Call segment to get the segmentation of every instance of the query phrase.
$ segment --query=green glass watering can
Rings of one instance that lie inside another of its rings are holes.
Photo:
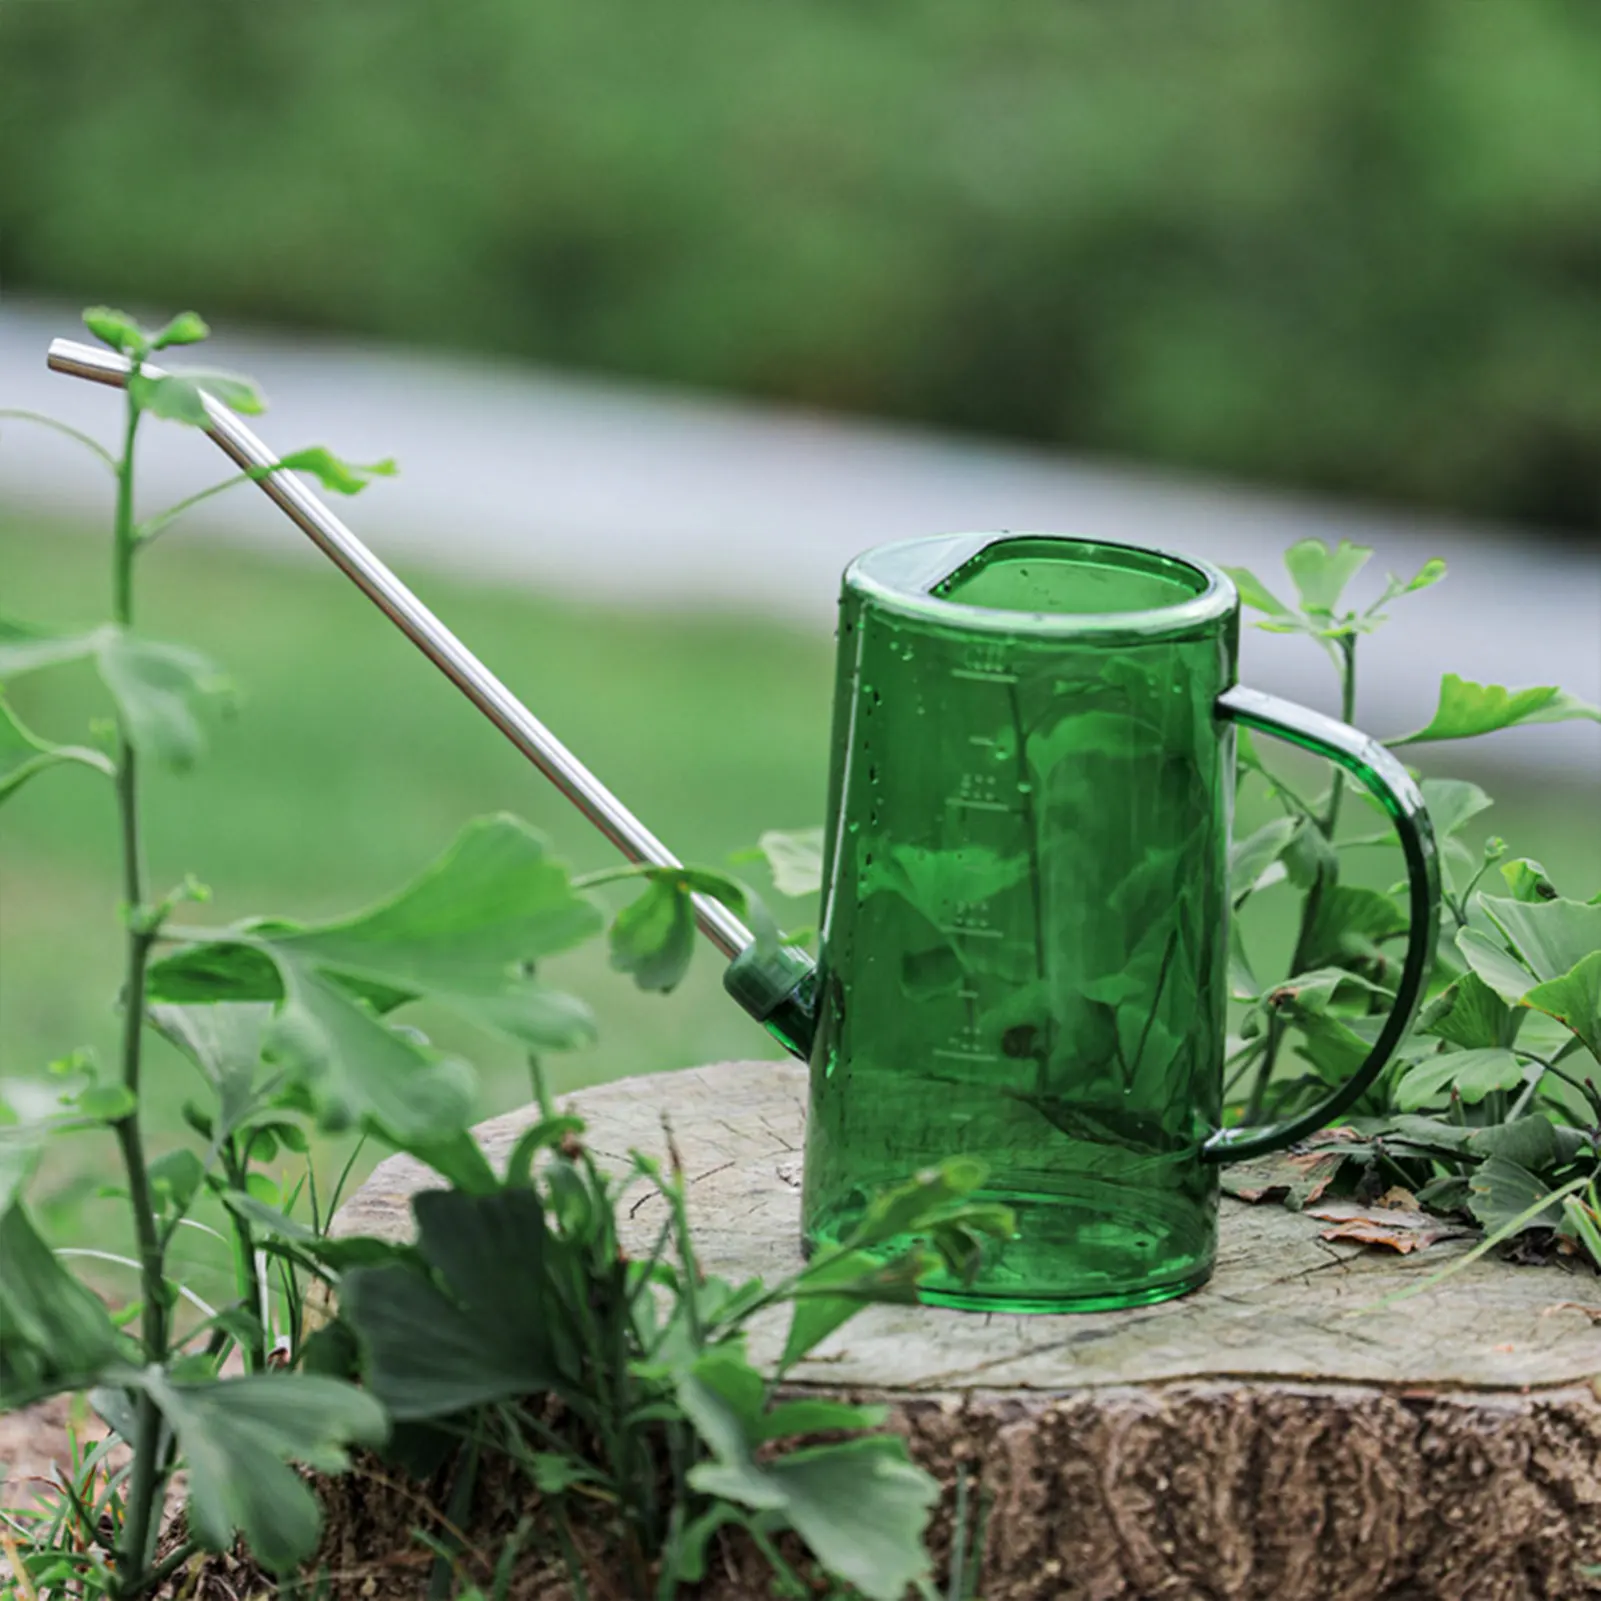
[[[1235,684],[1240,600],[1229,578],[1204,562],[1140,548],[1030,533],[939,537],[880,548],[859,558],[843,577],[818,963],[791,949],[759,953],[747,928],[719,902],[696,898],[698,924],[729,958],[728,991],[811,1069],[802,1230],[809,1247],[841,1239],[875,1193],[949,1154],[977,1157],[987,1170],[986,1194],[1014,1209],[1017,1231],[970,1279],[925,1285],[925,1300],[978,1310],[1061,1311],[1140,1306],[1203,1284],[1215,1260],[1219,1164],[1288,1146],[1349,1108],[1383,1069],[1417,1011],[1438,933],[1439,883],[1434,837],[1418,789],[1387,751],[1347,725]],[[1367,1059],[1318,1105],[1281,1125],[1221,1130],[1230,905],[1227,868],[1237,726],[1281,737],[1339,763],[1371,791],[1391,816],[1408,864],[1411,927],[1395,1002]],[[259,486],[627,856],[673,866],[677,860],[296,477],[226,407],[207,396],[212,438],[244,469],[268,469]],[[57,340],[51,367],[105,384],[126,381],[122,357]]]

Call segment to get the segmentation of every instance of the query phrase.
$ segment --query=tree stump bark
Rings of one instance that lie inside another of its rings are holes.
[[[944,1520],[958,1474],[989,1502],[981,1595],[988,1601],[1530,1601],[1601,1594],[1584,1570],[1601,1562],[1601,1336],[1584,1304],[1601,1305],[1595,1277],[1482,1260],[1414,1299],[1372,1311],[1374,1301],[1443,1265],[1462,1243],[1402,1256],[1322,1240],[1318,1221],[1280,1208],[1224,1201],[1218,1273],[1205,1288],[1180,1300],[1129,1312],[1021,1317],[910,1307],[868,1308],[795,1372],[796,1387],[887,1401],[916,1458],[945,1484]],[[591,1150],[620,1161],[631,1147],[662,1153],[661,1114],[668,1113],[690,1178],[690,1214],[704,1266],[730,1278],[783,1273],[796,1264],[806,1070],[793,1063],[728,1064],[608,1084],[564,1098],[588,1123]],[[409,1236],[411,1196],[440,1182],[415,1161],[388,1159],[338,1215],[335,1232]],[[476,1134],[497,1166],[537,1114],[531,1107],[484,1123]],[[660,1226],[660,1199],[650,1196],[624,1220],[627,1245],[646,1251]],[[757,1327],[750,1346],[758,1363],[777,1357],[782,1324]]]

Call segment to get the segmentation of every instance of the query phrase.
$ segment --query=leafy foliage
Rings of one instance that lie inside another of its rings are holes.
[[[1385,621],[1384,607],[1397,598],[1431,586],[1445,576],[1445,563],[1433,558],[1408,579],[1390,576],[1380,597],[1363,610],[1336,611],[1348,585],[1364,569],[1373,552],[1344,540],[1332,552],[1321,540],[1307,539],[1289,548],[1284,562],[1296,589],[1299,607],[1285,604],[1250,570],[1234,566],[1226,569],[1240,591],[1243,604],[1266,615],[1258,626],[1269,632],[1302,633],[1327,643],[1370,632]]]
[[[771,870],[775,887],[781,895],[796,897],[814,894],[821,890],[824,851],[823,829],[819,827],[796,832],[768,831],[760,836],[757,849]]]
[[[347,1444],[381,1445],[388,1435],[388,1422],[378,1402],[345,1382],[312,1374],[266,1375],[184,1382],[155,1371],[134,1380],[153,1396],[190,1469],[189,1521],[194,1534],[210,1549],[225,1550],[240,1532],[268,1570],[284,1572],[313,1553],[320,1527],[320,1511],[311,1489],[288,1464],[295,1461],[324,1472],[341,1471],[347,1464]]]
[[[865,1596],[893,1601],[927,1571],[921,1536],[939,1489],[930,1477],[907,1460],[904,1443],[895,1437],[878,1435],[792,1451],[769,1462],[757,1460],[756,1450],[773,1431],[805,1426],[800,1418],[778,1422],[764,1415],[762,1381],[737,1350],[724,1348],[702,1355],[678,1383],[677,1401],[714,1457],[689,1472],[691,1486],[796,1531],[831,1572],[855,1585]],[[845,1419],[832,1415],[824,1427],[845,1427]],[[865,1409],[846,1409],[857,1413],[856,1422],[872,1421]]]
[[[220,671],[202,655],[186,647],[144,639],[114,624],[83,633],[50,633],[0,618],[0,685],[39,670],[81,660],[90,661],[114,703],[121,732],[136,752],[180,770],[191,766],[203,748],[204,738],[197,711],[205,699],[227,689]],[[96,762],[90,764],[110,768],[104,758]]]
[[[365,465],[350,463],[336,456],[325,447],[315,446],[292,452],[280,458],[277,470],[304,472],[314,477],[323,489],[351,496],[367,487],[374,477],[393,477],[399,469],[390,457]]]
[[[1496,1239],[1528,1234],[1586,1254],[1601,1268],[1590,1208],[1601,1159],[1596,1130],[1601,1117],[1601,903],[1566,899],[1533,861],[1505,861],[1506,846],[1493,838],[1476,857],[1462,842],[1463,831],[1493,804],[1483,788],[1465,781],[1429,777],[1421,784],[1447,868],[1449,930],[1438,955],[1434,994],[1355,1124],[1369,1140],[1328,1147],[1327,1161],[1341,1186],[1403,1177],[1425,1205],[1472,1216]],[[1343,835],[1337,830],[1339,779],[1327,795],[1303,803],[1275,781],[1253,750],[1241,783],[1263,782],[1286,812],[1235,846],[1235,904],[1287,878],[1306,892],[1289,975],[1278,985],[1254,988],[1231,1067],[1256,1076],[1246,1115],[1293,1110],[1322,1084],[1352,1071],[1368,1050],[1396,979],[1387,946],[1404,931],[1406,918],[1391,894],[1339,882],[1345,853],[1384,843],[1387,835]],[[1377,602],[1361,610],[1344,605],[1345,589],[1361,571],[1369,553],[1347,544],[1334,551],[1313,542],[1294,547],[1287,558],[1299,601],[1292,609],[1249,572],[1235,571],[1245,604],[1264,614],[1260,627],[1310,634],[1330,647],[1350,707],[1356,637],[1381,619],[1381,607],[1442,577],[1442,564],[1430,562],[1411,580],[1391,579]],[[1472,737],[1529,722],[1597,718],[1601,713],[1551,686],[1516,691],[1445,675],[1437,713],[1423,729],[1386,742],[1398,746]],[[1281,1049],[1288,1041],[1311,1073],[1284,1072]],[[1491,894],[1481,887],[1497,867],[1510,895]],[[1589,1202],[1567,1189],[1592,1185]],[[1236,990],[1248,974],[1236,964]]]
[[[952,1161],[877,1199],[851,1237],[776,1285],[734,1284],[697,1271],[685,1210],[683,1176],[635,1152],[621,1180],[606,1175],[579,1141],[575,1119],[550,1119],[535,1126],[494,1194],[434,1192],[415,1197],[418,1251],[346,1272],[340,1283],[340,1315],[355,1335],[363,1381],[397,1421],[481,1437],[488,1431],[547,1495],[598,1495],[615,1505],[638,1586],[660,1568],[686,1582],[702,1571],[704,1537],[727,1524],[743,1524],[760,1538],[787,1527],[802,1537],[825,1568],[870,1596],[895,1601],[928,1566],[921,1536],[937,1491],[894,1436],[861,1433],[883,1423],[883,1411],[823,1401],[778,1402],[745,1353],[744,1332],[753,1316],[788,1302],[793,1306],[782,1367],[796,1363],[870,1300],[914,1299],[918,1280],[937,1264],[973,1267],[984,1240],[1011,1232],[1005,1209],[968,1199],[983,1175],[976,1163]],[[618,1247],[616,1215],[624,1188],[643,1180],[664,1216],[658,1248],[647,1261],[629,1260]],[[850,1433],[850,1440],[771,1453],[765,1446],[821,1433]],[[669,1513],[653,1481],[668,1459],[681,1485]],[[571,1419],[568,1434],[537,1422],[543,1416]]]
[[[43,1396],[96,1383],[106,1370],[118,1364],[123,1354],[119,1337],[103,1306],[90,1290],[71,1276],[41,1239],[21,1204],[14,1199],[0,1218],[0,1390],[8,1407],[22,1405]]]
[[[157,899],[142,880],[137,763],[189,766],[202,752],[201,702],[222,683],[213,665],[186,647],[146,639],[132,628],[135,562],[167,525],[235,478],[134,524],[132,441],[148,415],[203,428],[210,399],[249,413],[262,408],[254,385],[213,373],[163,374],[145,366],[152,352],[205,339],[205,323],[186,312],[155,332],[102,307],[87,314],[89,329],[130,359],[126,417],[113,538],[113,620],[78,632],[0,621],[0,682],[79,663],[94,668],[115,712],[115,757],[34,734],[0,701],[0,797],[68,762],[115,778],[124,853],[127,1030],[115,1077],[78,1052],[56,1064],[61,1091],[51,1110],[24,1117],[0,1102],[0,1392],[9,1406],[65,1390],[85,1391],[133,1460],[101,1488],[93,1468],[81,1479],[101,1505],[38,1520],[20,1560],[27,1580],[80,1578],[84,1527],[104,1594],[154,1592],[197,1545],[224,1550],[241,1535],[265,1569],[287,1573],[316,1549],[321,1512],[301,1469],[340,1472],[352,1447],[385,1448],[397,1462],[441,1461],[463,1426],[510,1451],[546,1497],[603,1496],[639,1576],[695,1577],[717,1529],[739,1523],[782,1566],[769,1535],[793,1529],[829,1573],[887,1601],[928,1568],[921,1534],[937,1491],[871,1409],[777,1401],[744,1356],[743,1327],[755,1312],[790,1304],[786,1369],[872,1299],[911,1299],[927,1270],[970,1271],[988,1239],[1011,1231],[1005,1210],[968,1199],[982,1174],[973,1164],[949,1163],[882,1199],[850,1240],[777,1285],[730,1285],[697,1270],[679,1175],[636,1155],[622,1179],[605,1175],[580,1143],[581,1122],[547,1111],[497,1176],[467,1131],[473,1108],[472,1073],[396,1015],[422,1002],[511,1040],[537,1058],[593,1037],[589,1009],[539,980],[539,963],[601,933],[608,920],[589,890],[614,879],[641,880],[640,893],[610,921],[612,961],[647,990],[675,987],[693,951],[696,896],[729,906],[770,950],[781,937],[761,901],[735,878],[701,867],[628,869],[575,882],[534,831],[507,815],[476,820],[408,886],[355,914],[316,922],[256,917],[210,928],[178,926],[178,907],[208,898],[192,877]],[[99,1256],[138,1272],[139,1300],[109,1310],[45,1244],[22,1199],[45,1139],[77,1129],[111,1130],[118,1143],[138,1258]],[[432,1165],[452,1187],[418,1197],[416,1245],[331,1237],[313,1174],[277,1183],[265,1170],[282,1152],[307,1157],[309,1118],[327,1130],[356,1126]],[[182,1113],[194,1140],[154,1155],[140,1135],[145,1031],[161,1033],[195,1068],[197,1091]],[[185,1225],[225,1238],[192,1214],[210,1196],[228,1230],[238,1295],[216,1308],[170,1277],[171,1244]],[[658,1249],[644,1262],[619,1250],[616,1215],[625,1184],[646,1182],[669,1213]],[[314,446],[277,464],[352,494],[393,464],[358,467]],[[187,1542],[157,1559],[154,1539],[166,1487],[180,1466],[188,1476]],[[340,1319],[314,1329],[306,1313],[313,1280],[339,1290]],[[174,1309],[186,1300],[203,1320],[182,1330]],[[568,1427],[553,1430],[544,1412],[554,1402]],[[845,1431],[847,1442],[790,1444]]]
[[[465,1127],[473,1096],[470,1072],[387,1021],[389,1011],[424,998],[535,1050],[569,1049],[592,1037],[593,1021],[582,1004],[535,981],[534,964],[600,931],[600,910],[572,889],[564,869],[548,855],[541,838],[515,819],[500,816],[471,824],[440,859],[392,899],[363,913],[313,926],[276,919],[244,923],[155,963],[149,976],[151,998],[167,1002],[272,1002],[276,1008],[263,1040],[264,1053],[300,1084],[326,1127],[367,1123],[407,1149],[425,1153],[442,1134]]]
[[[1483,686],[1449,673],[1442,680],[1438,707],[1432,719],[1422,730],[1390,740],[1391,744],[1402,745],[1473,737],[1521,724],[1583,719],[1601,722],[1601,709],[1567,694],[1552,685],[1512,691],[1496,685]]]
[[[640,878],[646,883],[645,891],[615,919],[610,932],[611,958],[613,968],[631,975],[641,990],[667,993],[678,986],[688,969],[696,933],[693,897],[700,895],[720,902],[752,925],[758,948],[769,951],[779,943],[778,929],[761,901],[742,883],[712,869],[679,867],[640,867],[598,876]]]

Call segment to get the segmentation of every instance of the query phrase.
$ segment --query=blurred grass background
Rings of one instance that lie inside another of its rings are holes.
[[[213,3],[184,0],[15,0],[0,8],[0,279],[13,289],[201,307],[210,315],[443,344],[1065,443],[1081,450],[1588,532],[1601,518],[1601,8],[1552,0],[1315,0],[1273,8],[1242,0],[874,6],[841,0],[770,6],[691,0],[660,8],[553,0]]]

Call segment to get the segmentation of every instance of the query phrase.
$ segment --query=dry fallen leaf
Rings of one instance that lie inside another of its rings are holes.
[[[1363,1209],[1351,1203],[1333,1203],[1326,1206],[1307,1208],[1307,1215],[1335,1225],[1319,1232],[1321,1238],[1383,1247],[1401,1254],[1408,1254],[1447,1239],[1470,1232],[1460,1226],[1418,1210],[1391,1207]]]
[[[1226,1192],[1249,1203],[1284,1200],[1292,1209],[1301,1210],[1322,1198],[1349,1153],[1336,1147],[1350,1143],[1347,1137],[1356,1138],[1353,1130],[1325,1130],[1304,1146],[1226,1169],[1222,1182]]]

